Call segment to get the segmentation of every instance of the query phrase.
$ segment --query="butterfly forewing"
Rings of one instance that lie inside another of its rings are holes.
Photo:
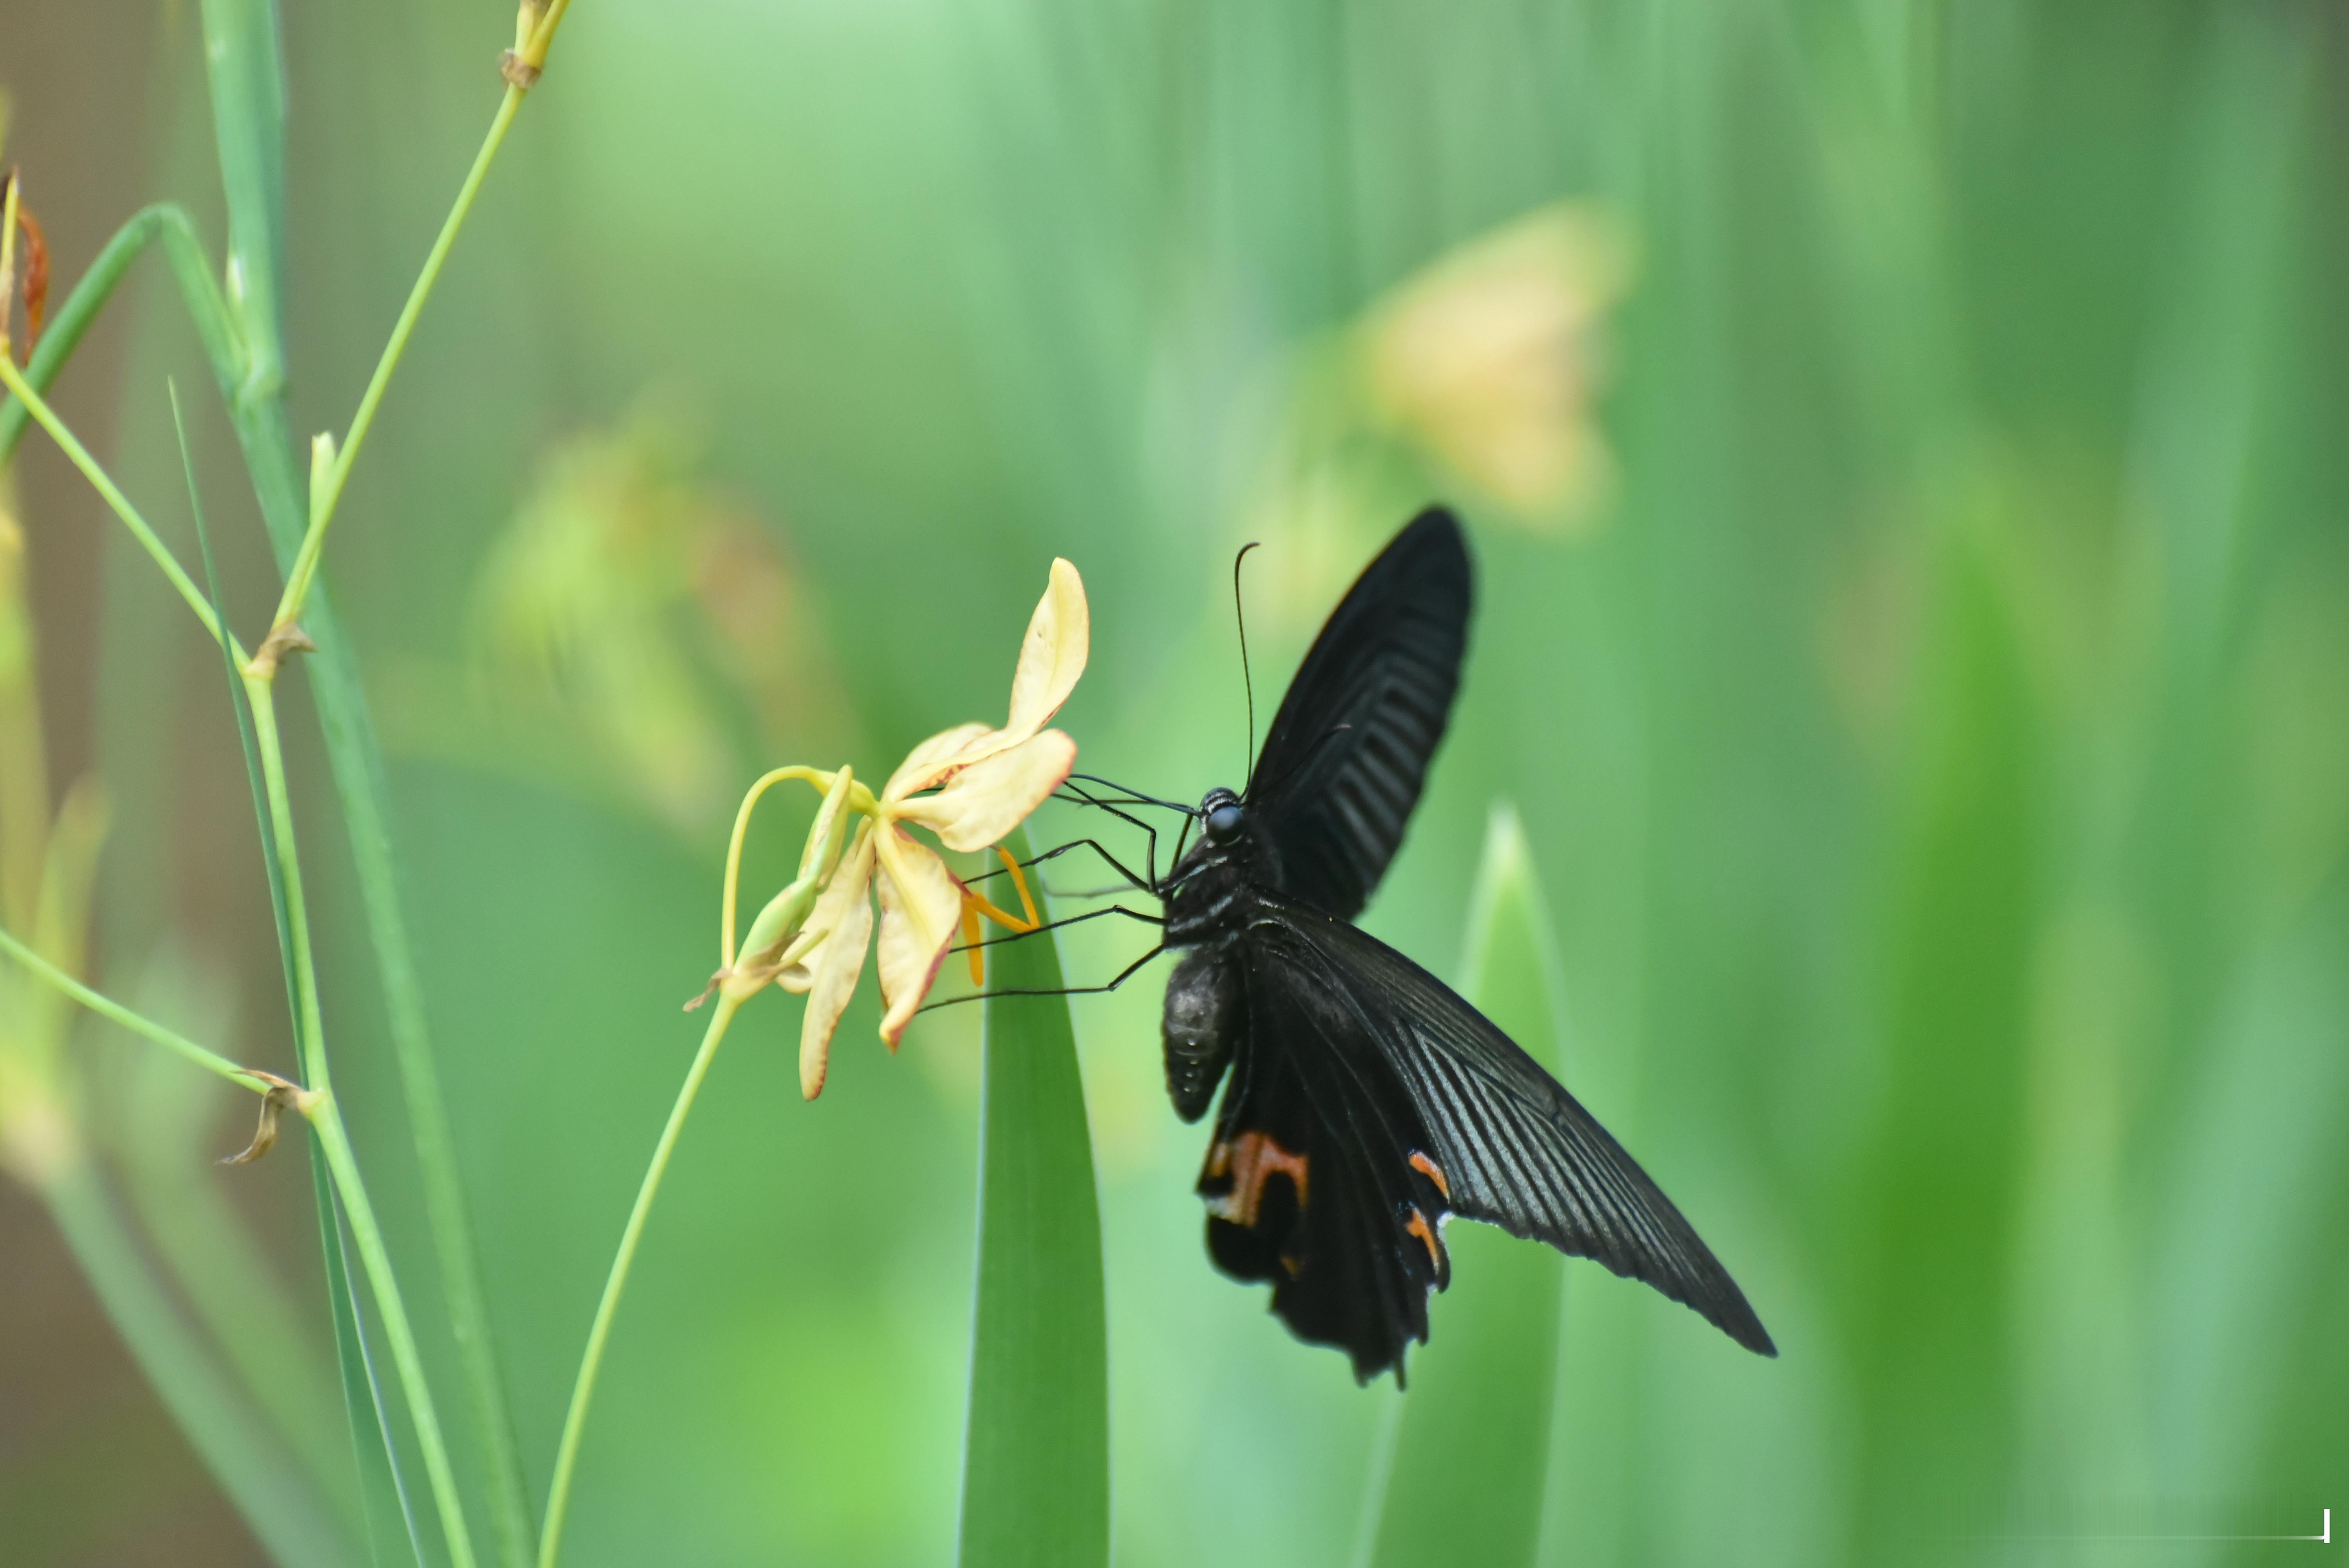
[[[1458,681],[1472,601],[1471,568],[1459,525],[1447,510],[1432,507],[1409,524],[1363,573],[1331,615],[1300,666],[1273,721],[1246,793],[1251,817],[1276,853],[1281,886],[1289,893],[1343,920],[1358,914],[1398,847],[1435,748],[1442,738]]]

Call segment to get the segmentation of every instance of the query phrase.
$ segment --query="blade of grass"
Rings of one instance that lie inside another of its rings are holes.
[[[1431,1340],[1413,1360],[1392,1462],[1387,1468],[1371,1562],[1379,1568],[1451,1561],[1504,1568],[1534,1561],[1541,1524],[1557,1374],[1565,1260],[1545,1246],[1516,1240],[1491,1227],[1470,1223],[1446,1227],[1454,1284],[1431,1305]],[[1537,1060],[1557,1072],[1562,1036],[1551,926],[1515,808],[1503,801],[1493,808],[1471,912],[1464,994]]]
[[[336,1336],[337,1357],[369,1542],[378,1568],[424,1561],[413,1505],[398,1469],[388,1406],[367,1350],[323,1154],[315,1139],[311,1142],[311,1161]],[[300,1018],[299,996],[283,868],[271,850],[275,840],[252,711],[233,657],[224,639],[222,645],[234,722],[244,758],[274,913],[290,1018]],[[219,582],[174,385],[168,387],[195,530],[212,601],[221,603]]]
[[[1098,1208],[1083,1091],[1066,997],[991,995],[984,1002],[980,1176],[970,1387],[962,1482],[959,1563],[965,1567],[1105,1564],[1110,1542],[1104,1295]],[[991,947],[994,991],[1057,988],[1063,984],[1055,941],[1047,934]],[[1030,856],[1024,831],[1004,841],[1016,860]]]

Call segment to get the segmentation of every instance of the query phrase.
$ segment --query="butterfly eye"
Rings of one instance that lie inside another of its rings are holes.
[[[1216,807],[1206,814],[1206,833],[1211,841],[1219,844],[1227,843],[1240,835],[1244,820],[1242,809],[1236,801]]]

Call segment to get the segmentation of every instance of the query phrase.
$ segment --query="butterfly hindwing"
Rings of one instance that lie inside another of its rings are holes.
[[[1343,997],[1365,1041],[1410,1100],[1424,1149],[1441,1171],[1449,1211],[1595,1261],[1692,1307],[1747,1349],[1775,1356],[1775,1346],[1738,1286],[1679,1211],[1632,1158],[1566,1089],[1469,1004],[1407,958],[1354,927],[1275,895],[1262,892],[1249,945],[1270,958],[1272,985],[1284,974]]]
[[[1342,1347],[1364,1381],[1400,1363],[1407,1341],[1426,1339],[1428,1292],[1449,1283],[1449,1264],[1440,1237],[1441,1193],[1411,1162],[1423,1136],[1409,1093],[1361,1036],[1361,1021],[1329,985],[1249,943],[1234,958],[1246,965],[1248,1021],[1199,1186],[1210,1207],[1206,1243],[1216,1266],[1235,1278],[1273,1284],[1272,1308],[1301,1340]]]
[[[1470,564],[1460,527],[1447,509],[1431,507],[1402,530],[1348,592],[1307,654],[1273,721],[1246,792],[1250,813],[1275,851],[1284,890],[1341,920],[1358,913],[1400,844],[1456,692],[1473,595]]]

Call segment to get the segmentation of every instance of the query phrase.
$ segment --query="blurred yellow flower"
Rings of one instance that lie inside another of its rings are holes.
[[[1631,279],[1631,248],[1619,222],[1594,206],[1564,202],[1539,210],[1455,249],[1405,282],[1372,310],[1364,324],[1362,347],[1367,390],[1380,413],[1458,476],[1529,525],[1549,531],[1566,531],[1594,518],[1613,487],[1614,462],[1590,413],[1605,371],[1599,330]]]

